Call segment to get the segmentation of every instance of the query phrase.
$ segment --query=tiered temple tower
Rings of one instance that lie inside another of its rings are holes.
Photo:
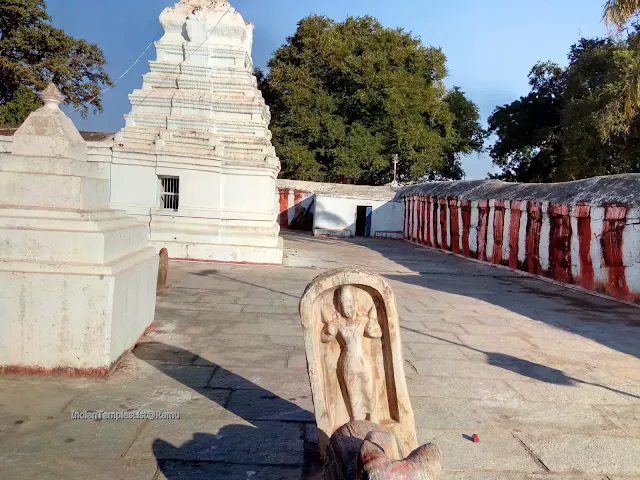
[[[182,0],[177,4],[164,10],[159,18],[166,34],[156,43],[157,60],[150,62],[151,71],[143,77],[143,87],[130,95],[132,110],[126,117],[126,126],[116,135],[111,168],[111,204],[150,223],[150,242],[157,248],[167,247],[171,258],[277,264],[282,262],[282,246],[274,201],[275,181],[280,169],[280,163],[271,144],[270,113],[258,88],[254,75],[251,54],[254,26],[243,19],[226,0]]]

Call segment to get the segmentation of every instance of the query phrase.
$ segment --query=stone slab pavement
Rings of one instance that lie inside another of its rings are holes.
[[[324,270],[351,264],[368,267],[386,276],[398,297],[407,376],[420,442],[435,441],[443,449],[446,480],[640,479],[640,309],[494,267],[399,241],[326,239],[285,232],[286,261],[282,268],[171,262],[168,289],[158,298],[155,328],[108,379],[0,376],[0,479],[283,479],[318,478],[316,435],[297,304],[306,284]],[[72,411],[179,412],[180,419],[74,420]],[[481,443],[468,440],[476,432]]]

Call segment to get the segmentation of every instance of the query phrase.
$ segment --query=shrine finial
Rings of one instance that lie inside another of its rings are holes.
[[[55,109],[59,109],[59,104],[63,102],[65,98],[61,93],[55,84],[49,83],[45,90],[40,93],[39,96],[43,103],[46,108]]]

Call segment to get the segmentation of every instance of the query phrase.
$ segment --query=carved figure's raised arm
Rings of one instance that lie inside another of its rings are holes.
[[[321,339],[322,343],[328,343],[332,342],[335,338],[337,334],[337,328],[335,324],[334,323],[330,323],[326,325],[321,334]]]
[[[321,343],[328,343],[332,342],[335,338],[337,334],[337,327],[334,321],[334,317],[329,315],[323,308],[321,315],[324,326],[321,333]]]

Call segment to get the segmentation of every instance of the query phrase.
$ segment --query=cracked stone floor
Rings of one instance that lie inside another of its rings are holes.
[[[446,480],[640,479],[640,309],[497,268],[398,241],[324,239],[285,232],[286,261],[283,267],[238,266],[219,264],[170,263],[170,288],[157,299],[156,327],[108,379],[0,376],[0,479],[284,479],[317,478],[315,431],[297,303],[307,283],[326,269],[352,264],[368,267],[387,277],[398,298],[407,377],[420,442],[434,441],[443,449]],[[180,412],[180,420],[71,420],[71,411],[147,410]],[[476,432],[481,437],[478,444],[467,439]]]

